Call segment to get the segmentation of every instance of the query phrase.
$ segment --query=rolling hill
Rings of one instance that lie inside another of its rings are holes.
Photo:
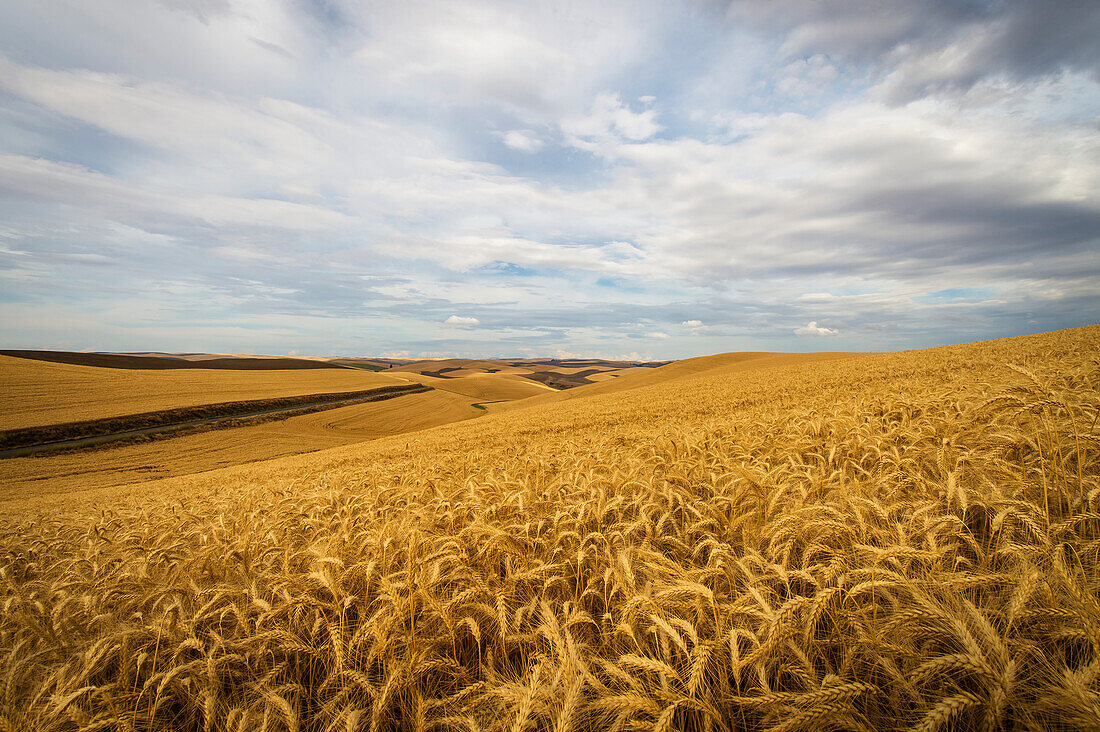
[[[657,729],[662,730],[1097,729],[1100,713],[1100,326],[894,354],[733,354],[689,361],[523,401],[479,418],[317,452],[126,486],[1,503],[0,709],[9,728],[268,729]]]
[[[0,430],[11,429],[232,401],[333,392],[343,392],[406,383],[384,375],[355,369],[267,370],[207,369],[195,368],[163,370],[125,369],[56,363],[0,355],[0,390],[5,396],[0,405]]]

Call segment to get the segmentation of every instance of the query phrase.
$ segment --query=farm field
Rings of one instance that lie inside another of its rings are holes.
[[[0,408],[0,430],[6,430],[230,401],[351,391],[407,383],[382,374],[356,369],[257,370],[200,369],[156,370],[118,369],[56,363],[0,356],[0,390],[4,395]]]
[[[0,356],[16,357],[40,361],[76,365],[139,370],[217,369],[240,370],[290,370],[332,368],[344,368],[341,364],[314,357],[300,357],[198,353],[139,352],[131,353],[56,351],[31,350],[0,350]]]
[[[55,454],[47,454],[0,460],[0,503],[32,496],[74,492],[202,472],[230,466],[310,452],[423,429],[479,416],[484,413],[471,406],[471,400],[445,391],[431,391],[378,402],[359,404],[253,425],[188,434],[160,440]]]
[[[346,384],[369,388],[416,383],[428,385],[438,392],[403,397],[391,401],[356,405],[286,418],[261,424],[94,449],[0,460],[0,501],[26,496],[79,491],[198,472],[355,443],[389,435],[400,434],[476,417],[513,401],[556,390],[521,376],[527,372],[500,362],[462,362],[468,375],[443,378],[422,375],[414,369],[383,374],[347,369],[316,371],[158,371],[87,367],[0,357],[0,366],[7,366],[14,393],[35,397],[22,400],[16,398],[6,405],[9,424],[31,419],[44,424],[71,414],[109,415],[113,411],[129,414],[139,406],[218,401],[216,395],[285,396]],[[203,361],[216,355],[150,354]],[[21,404],[37,418],[15,413]],[[433,362],[419,362],[417,367],[431,370]],[[89,400],[84,389],[101,389]],[[223,361],[231,360],[226,354],[216,354]]]
[[[144,483],[14,499],[0,504],[0,715],[10,729],[529,730],[542,729],[773,730],[1098,729],[1100,714],[1100,326],[896,354],[729,354],[681,362],[507,405],[483,417],[316,452]]]
[[[549,392],[556,393],[555,390],[538,382],[527,379],[520,375],[508,373],[478,374],[447,378],[438,378],[415,373],[405,373],[400,376],[393,374],[397,378],[403,378],[430,386],[436,389],[485,400],[519,400]]]
[[[496,411],[509,411],[518,407],[526,407],[625,391],[707,373],[731,375],[744,370],[757,370],[803,363],[811,363],[853,356],[854,354],[824,352],[804,354],[790,354],[739,352],[700,357],[674,362],[655,368],[629,368],[595,374],[589,377],[594,383],[567,390],[555,390],[534,395],[538,398],[526,401],[522,405],[504,404],[496,405]]]
[[[436,359],[395,365],[386,372],[395,376],[410,375],[414,378],[425,377],[450,380],[467,377],[490,377],[513,376],[520,382],[527,381],[553,391],[588,385],[611,375],[633,371],[649,371],[669,362],[626,362],[595,360],[583,360],[535,359],[514,361],[508,360],[462,359]]]

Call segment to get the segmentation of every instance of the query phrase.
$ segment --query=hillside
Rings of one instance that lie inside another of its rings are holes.
[[[117,447],[0,460],[0,506],[29,497],[76,493],[175,476],[187,476],[223,468],[348,445],[387,436],[403,434],[482,416],[484,412],[471,406],[471,398],[438,389],[426,393],[407,395],[391,400],[348,406],[255,425],[184,435],[165,440],[124,445]]]
[[[0,707],[9,728],[268,729],[750,729],[1097,729],[1100,720],[1100,326],[898,354],[735,354],[685,362],[530,399],[474,420],[314,453],[154,482],[0,504],[3,615],[0,619]]]
[[[652,363],[597,360],[526,359],[516,360],[470,359],[434,359],[395,364],[386,372],[395,376],[410,375],[414,377],[428,377],[439,380],[450,380],[469,377],[488,377],[513,376],[553,390],[569,389],[593,383],[612,374],[619,374],[626,371],[647,371],[667,362]],[[541,393],[537,390],[529,391],[528,395]]]
[[[228,354],[185,353],[179,354],[159,352],[129,353],[114,353],[20,350],[0,350],[0,356],[14,357],[55,363],[106,368],[141,370],[215,369],[248,370],[285,370],[342,368],[341,364],[320,359],[277,356],[247,356]]]
[[[503,411],[626,391],[704,374],[729,376],[741,371],[766,369],[774,367],[831,360],[855,354],[831,353],[788,354],[755,352],[738,352],[699,357],[674,362],[655,368],[632,368],[588,376],[595,383],[578,386],[570,390],[538,395],[538,399],[514,405],[500,405],[497,411]]]
[[[510,373],[477,374],[443,378],[433,377],[417,373],[407,373],[402,375],[392,374],[397,378],[405,378],[437,389],[488,401],[520,400],[554,391],[552,388],[526,378],[522,375]]]
[[[406,383],[383,374],[351,369],[232,370],[192,368],[176,370],[137,370],[66,364],[0,356],[0,390],[4,395],[0,408],[0,430],[12,429],[117,416],[215,403],[322,393],[344,392]]]

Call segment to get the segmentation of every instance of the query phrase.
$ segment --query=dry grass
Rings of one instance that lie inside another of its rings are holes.
[[[359,390],[405,383],[391,377],[362,370],[342,369],[250,371],[192,369],[173,371],[144,371],[61,364],[0,356],[0,391],[5,396],[0,405],[0,430],[4,430],[110,417],[221,402]]]
[[[753,369],[717,368],[669,383],[495,415],[418,434],[88,498],[79,506],[31,502],[7,518],[0,533],[0,729],[253,730],[514,730],[653,729],[660,730],[1097,729],[1100,725],[1100,394],[1100,327],[982,344]]]

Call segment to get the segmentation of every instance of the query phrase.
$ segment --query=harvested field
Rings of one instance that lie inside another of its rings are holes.
[[[441,388],[481,400],[521,400],[531,396],[548,393],[550,389],[521,375],[504,374],[487,376],[470,376],[451,380]]]
[[[650,368],[665,365],[672,362],[666,361],[645,362],[641,361],[619,361],[599,359],[561,359],[552,358],[548,359],[522,359],[509,361],[514,365],[528,368],[543,367],[587,368],[622,369],[638,367]]]
[[[476,373],[486,373],[492,370],[498,371],[507,364],[490,360],[478,359],[432,359],[393,366],[390,370],[395,372],[434,373],[445,373],[458,370],[463,370],[465,375]]]
[[[483,374],[443,379],[420,374],[405,373],[402,377],[442,390],[471,397],[476,400],[521,400],[529,397],[552,392],[551,388],[517,374]]]
[[[478,417],[480,413],[471,406],[471,400],[467,397],[442,390],[433,391],[400,401],[351,407],[313,415],[300,419],[287,427],[318,434],[338,435],[363,440],[408,433]]]
[[[510,411],[514,409],[630,390],[664,383],[705,373],[731,375],[744,370],[757,370],[796,364],[831,360],[856,355],[839,353],[786,354],[742,352],[694,358],[676,362],[661,367],[649,368],[645,367],[626,369],[620,372],[605,372],[584,377],[589,378],[595,377],[591,383],[577,385],[573,388],[537,395],[522,404],[505,404],[498,407],[498,411]],[[616,373],[621,375],[612,379],[607,375]]]
[[[341,364],[322,360],[264,356],[255,357],[239,356],[219,357],[206,354],[182,354],[178,355],[154,354],[111,354],[56,351],[0,350],[0,356],[4,356],[49,362],[105,368],[143,370],[194,369],[270,370],[328,369],[343,368]]]
[[[383,375],[355,369],[333,369],[274,371],[184,369],[180,370],[127,370],[63,364],[0,356],[0,390],[5,395],[0,407],[0,430],[6,430],[156,411],[224,402],[360,390],[408,383]]]
[[[594,374],[588,376],[589,381],[594,383],[596,382],[608,380],[615,378],[619,378],[630,375],[650,371],[651,369],[643,367],[637,367],[610,371],[606,371]]]
[[[397,376],[411,373],[443,380],[490,375],[496,376],[507,375],[521,376],[530,381],[557,390],[568,389],[592,383],[600,379],[603,374],[617,372],[624,369],[634,370],[645,367],[637,367],[636,362],[564,361],[553,359],[525,361],[507,361],[452,359],[421,361],[396,366],[388,372]]]
[[[403,434],[480,416],[482,412],[470,406],[470,398],[442,391],[431,391],[383,401],[349,406],[255,425],[174,437],[170,440],[145,442],[112,448],[63,454],[49,454],[0,460],[0,502],[24,499],[34,496],[63,494],[208,471],[220,468],[321,450],[391,435]]]
[[[665,382],[623,387],[633,376],[575,389],[551,401],[409,435],[125,488],[6,502],[1,530],[0,709],[9,728],[47,731],[83,728],[158,730],[555,729],[760,730],[1096,730],[1100,723],[1100,326],[1041,335],[907,353],[825,357],[723,356],[664,372]]]
[[[383,363],[367,359],[330,359],[330,363],[344,367],[361,369],[369,371],[381,371],[390,368],[388,364]]]
[[[242,420],[253,423],[288,417],[360,403],[378,401],[427,390],[429,386],[414,384],[403,384],[350,392],[308,395],[212,404],[84,421],[4,431],[0,431],[0,457],[8,457],[21,451],[53,446],[66,447],[79,447],[82,441],[96,444],[195,427],[205,429],[215,428],[222,424],[234,424]]]
[[[579,386],[596,383],[588,377],[609,373],[598,369],[580,369],[570,370],[561,369],[548,371],[535,371],[525,377],[557,390],[573,388]]]
[[[532,373],[552,373],[570,375],[581,373],[594,373],[608,371],[620,371],[618,369],[596,366],[584,366],[578,367],[530,364],[523,367],[528,371]]]

